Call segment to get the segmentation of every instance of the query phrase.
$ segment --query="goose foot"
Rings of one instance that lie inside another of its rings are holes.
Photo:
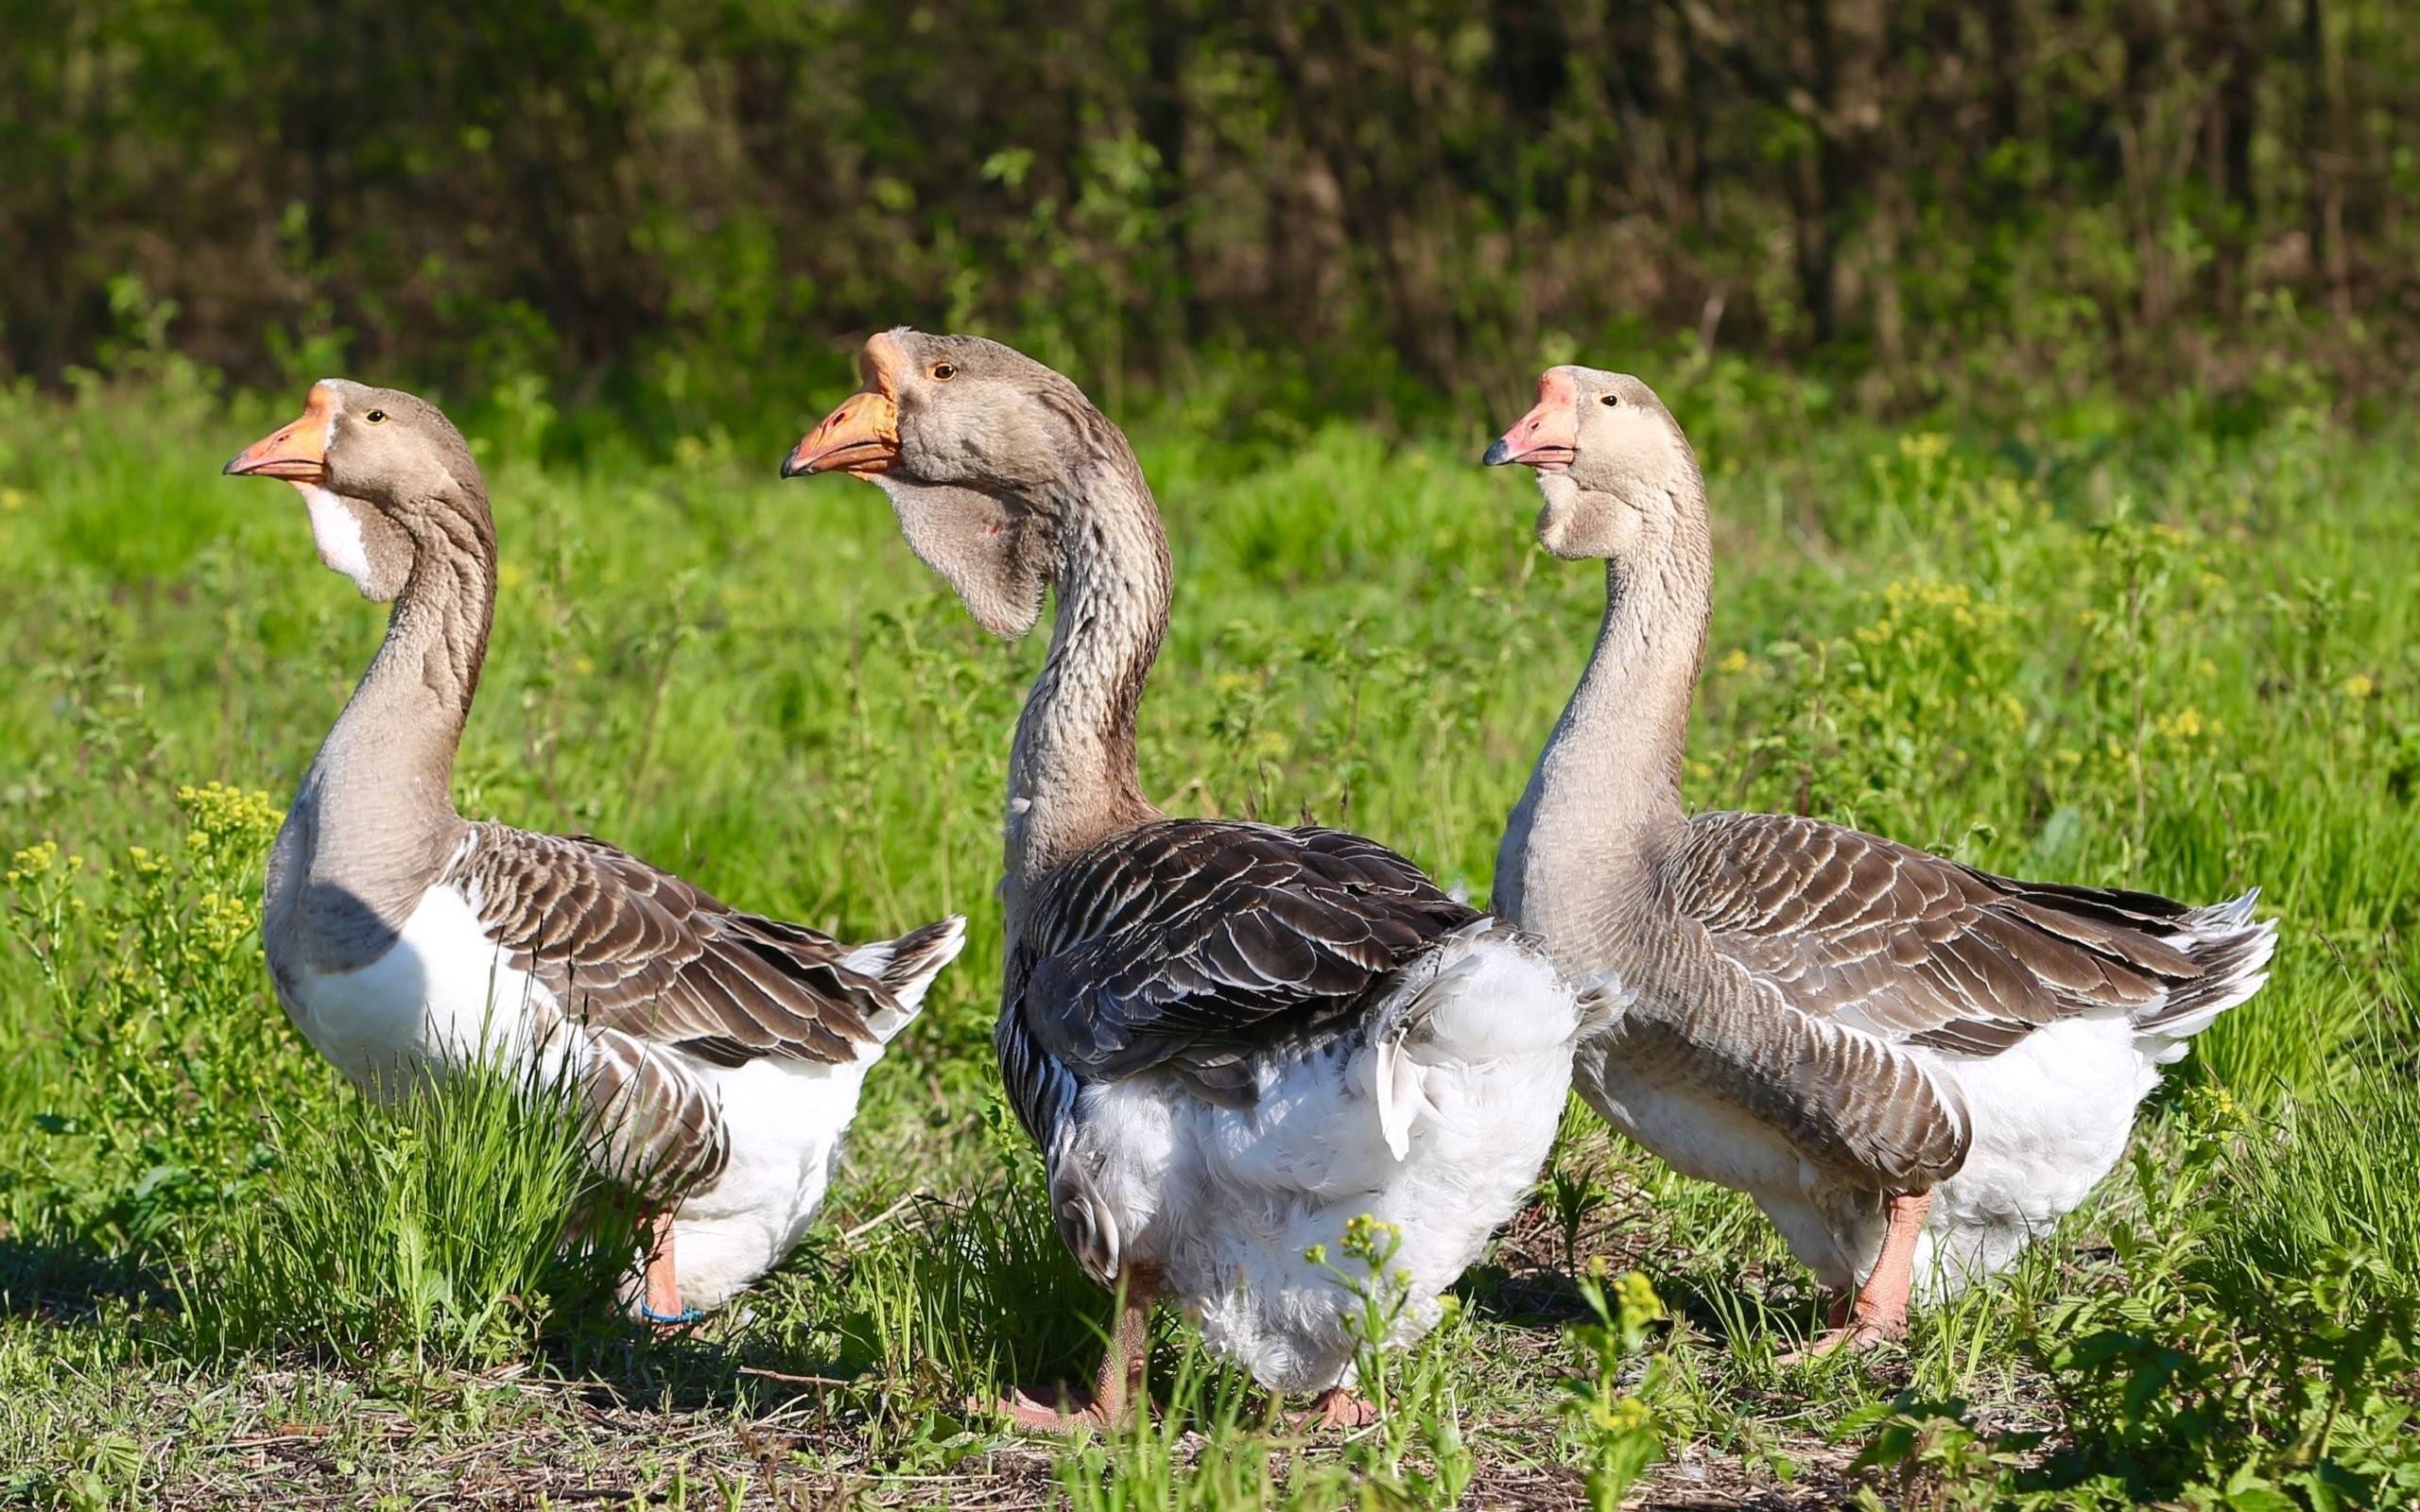
[[[673,1222],[668,1211],[651,1215],[639,1314],[657,1337],[673,1337],[684,1333],[704,1318],[703,1314],[684,1306],[681,1297],[673,1253]]]
[[[1862,1287],[1834,1305],[1824,1332],[1802,1347],[1782,1353],[1775,1358],[1782,1364],[1802,1364],[1846,1348],[1861,1352],[1906,1337],[1915,1247],[1932,1199],[1927,1193],[1894,1194],[1886,1199],[1887,1228],[1881,1252]]]
[[[1878,1326],[1860,1324],[1853,1327],[1831,1328],[1803,1345],[1776,1353],[1775,1362],[1784,1365],[1802,1365],[1825,1356],[1843,1349],[1863,1352],[1892,1341],[1895,1336]]]
[[[1067,1436],[1084,1431],[1103,1431],[1124,1425],[1129,1414],[1114,1411],[1088,1393],[1063,1388],[1013,1388],[1005,1396],[993,1400],[970,1399],[969,1408],[1008,1418],[1016,1429],[1028,1433]]]
[[[1340,1385],[1322,1392],[1315,1398],[1310,1409],[1293,1418],[1292,1426],[1297,1432],[1314,1429],[1352,1430],[1374,1425],[1378,1416],[1374,1405]]]
[[[1134,1266],[1121,1291],[1115,1327],[1091,1392],[1046,1388],[1039,1392],[1019,1388],[997,1400],[970,1399],[969,1411],[1005,1417],[1024,1432],[1062,1435],[1127,1426],[1150,1410],[1147,1388],[1150,1312],[1160,1280],[1157,1273]]]

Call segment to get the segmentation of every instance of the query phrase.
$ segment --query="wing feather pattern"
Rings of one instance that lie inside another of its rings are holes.
[[[850,949],[820,932],[742,912],[607,843],[475,823],[440,879],[468,899],[485,933],[513,968],[530,975],[552,994],[564,1029],[585,1038],[586,1092],[600,1130],[599,1164],[620,1178],[669,1190],[710,1182],[724,1170],[729,1153],[718,1107],[699,1063],[731,1068],[766,1057],[837,1065],[883,1038],[873,1026],[902,1016],[891,972],[869,976],[843,964]],[[904,969],[925,970],[942,934],[956,942],[955,921],[896,941]]]
[[[821,933],[733,909],[700,890],[607,843],[586,836],[562,837],[478,823],[441,880],[468,897],[489,936],[554,994],[565,1014],[596,1029],[611,1029],[730,1065],[765,1056],[837,1064],[877,1040],[869,1018],[899,1007],[890,985],[843,965],[849,948]]]
[[[1443,936],[1484,917],[1444,894],[1405,858],[1359,836],[1319,828],[1286,829],[1238,821],[1165,819],[1124,830],[1062,868],[1045,884],[1027,926],[1011,946],[995,1040],[1011,1102],[1052,1165],[1053,1202],[1063,1236],[1089,1271],[1104,1281],[1117,1273],[1119,1241],[1063,1151],[1080,1086],[1172,1071],[1192,1094],[1231,1106],[1250,1106],[1255,1092],[1254,1063],[1262,1052],[1340,1030],[1384,993],[1396,974]]]
[[[2170,1005],[2203,1001],[2266,962],[2243,941],[2268,929],[2248,924],[2248,908],[2227,919],[2145,892],[2017,882],[1875,836],[1794,816],[1723,814],[1698,816],[1672,870],[1680,912],[1703,924],[1716,952],[1779,992],[1792,1009],[1893,1042],[1976,1056],[1996,1055],[2064,1017],[2116,1012],[2149,1030],[2172,1020]]]

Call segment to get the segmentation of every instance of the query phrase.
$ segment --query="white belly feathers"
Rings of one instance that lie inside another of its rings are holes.
[[[1086,1088],[1079,1104],[1077,1147],[1126,1240],[1127,1260],[1162,1268],[1166,1289],[1194,1315],[1210,1349],[1245,1366],[1267,1389],[1317,1391],[1353,1380],[1353,1342],[1344,1325],[1360,1304],[1330,1267],[1357,1272],[1340,1248],[1348,1222],[1364,1214],[1396,1226],[1401,1242],[1390,1268],[1409,1273],[1409,1302],[1388,1344],[1416,1339],[1440,1317],[1438,1297],[1481,1252],[1495,1228],[1515,1212],[1548,1152],[1565,1096],[1578,1014],[1572,993],[1541,957],[1499,939],[1481,941],[1412,990],[1426,1015],[1381,1082],[1380,1050],[1359,1032],[1269,1064],[1252,1109],[1219,1108],[1158,1074]],[[1392,1098],[1398,1110],[1382,1118],[1381,1102]],[[1322,1246],[1325,1265],[1305,1258]]]
[[[303,1036],[351,1080],[374,1094],[389,1095],[412,1080],[467,1065],[484,1047],[518,1066],[536,1049],[553,1058],[549,1073],[578,1074],[587,1062],[587,1041],[576,1029],[546,1036],[558,1005],[547,988],[516,968],[482,930],[469,900],[450,885],[428,890],[388,953],[365,968],[341,973],[296,972],[285,1006]],[[766,1057],[731,1069],[669,1051],[683,1071],[713,1088],[727,1134],[729,1163],[714,1183],[687,1193],[675,1211],[675,1244],[684,1300],[704,1310],[720,1306],[761,1276],[797,1243],[821,1208],[867,1072],[884,1049],[874,1044],[839,1066]],[[922,983],[904,1004],[922,996]]]

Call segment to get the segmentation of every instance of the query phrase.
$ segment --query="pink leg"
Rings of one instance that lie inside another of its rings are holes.
[[[1914,1251],[1932,1199],[1927,1193],[1894,1194],[1886,1200],[1887,1229],[1880,1254],[1865,1282],[1843,1306],[1835,1306],[1827,1332],[1803,1348],[1781,1356],[1786,1363],[1824,1355],[1842,1347],[1863,1349],[1904,1337],[1908,1327],[1908,1307],[1912,1282]]]
[[[673,1220],[668,1210],[653,1213],[648,1220],[648,1240],[643,1280],[642,1314],[652,1330],[660,1335],[677,1334],[696,1323],[700,1316],[683,1308],[675,1266]]]
[[[1063,1435],[1081,1430],[1123,1426],[1149,1408],[1147,1383],[1150,1315],[1161,1278],[1156,1270],[1136,1266],[1127,1275],[1111,1340],[1089,1395],[1077,1395],[1062,1389],[1038,1393],[1017,1388],[996,1402],[969,1404],[1001,1413],[1028,1432]]]
[[[1292,1424],[1298,1431],[1315,1428],[1348,1430],[1370,1426],[1376,1421],[1376,1410],[1372,1403],[1340,1385],[1329,1388],[1317,1396],[1308,1411],[1296,1417]]]

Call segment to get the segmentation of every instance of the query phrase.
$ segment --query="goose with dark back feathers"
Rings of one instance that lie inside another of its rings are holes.
[[[598,1160],[614,1176],[642,1185],[653,1214],[648,1265],[630,1301],[638,1314],[664,1324],[727,1302],[793,1247],[821,1203],[864,1077],[963,943],[959,918],[853,950],[813,930],[742,912],[606,843],[462,820],[449,799],[450,774],[487,647],[497,561],[484,482],[458,433],[436,408],[410,395],[331,379],[313,387],[304,416],[239,454],[227,472],[287,480],[302,493],[322,561],[393,608],[384,643],[304,777],[270,855],[264,919],[264,945],[280,1001],[304,1036],[356,1083],[380,1093],[487,1055],[577,1078],[597,1121]]]
[[[1002,1405],[1023,1425],[1052,1430],[1117,1419],[1141,1400],[1146,1320],[1155,1296],[1181,1302],[1212,1346],[1275,1391],[1316,1392],[1324,1421],[1366,1421],[1368,1407],[1352,1395],[1356,1297],[1316,1255],[1362,1213],[1396,1226],[1409,1302],[1387,1344],[1416,1337],[1441,1315],[1437,1298],[1516,1208],[1550,1145],[1582,1024],[1615,1010],[1607,985],[1578,996],[1530,940],[1445,895],[1406,859],[1371,841],[1331,830],[1165,816],[1141,796],[1134,747],[1136,708],[1167,622],[1171,568],[1156,507],[1124,437],[1066,378],[995,342],[897,330],[868,342],[865,385],[799,444],[784,473],[845,471],[884,487],[908,542],[995,634],[1025,634],[1051,588],[1060,601],[1048,656],[1015,729],[1006,826],[1007,967],[995,1040],[1010,1098],[1046,1159],[1049,1199],[1063,1238],[1092,1278],[1124,1295],[1111,1348],[1091,1395],[1023,1395]]]
[[[1832,824],[1789,816],[1683,813],[1679,770],[1711,609],[1711,554],[1704,485],[1687,440],[1651,389],[1629,376],[1566,366],[1543,376],[1537,404],[1484,457],[1532,466],[1546,502],[1536,530],[1556,556],[1607,560],[1607,609],[1594,654],[1513,814],[1500,850],[1494,906],[1543,938],[1568,971],[1617,971],[1641,995],[1615,1031],[1585,1049],[1574,1078],[1584,1097],[1619,1128],[1686,1173],[1749,1191],[1821,1281],[1845,1294],[1820,1346],[1873,1343],[1903,1332],[1910,1292],[1940,1297],[2002,1267],[2084,1199],[2124,1151],[2138,1103],[2196,1034],[2264,984],[2275,925],[2252,920],[2253,896],[2198,908],[2145,893],[2013,881]]]

